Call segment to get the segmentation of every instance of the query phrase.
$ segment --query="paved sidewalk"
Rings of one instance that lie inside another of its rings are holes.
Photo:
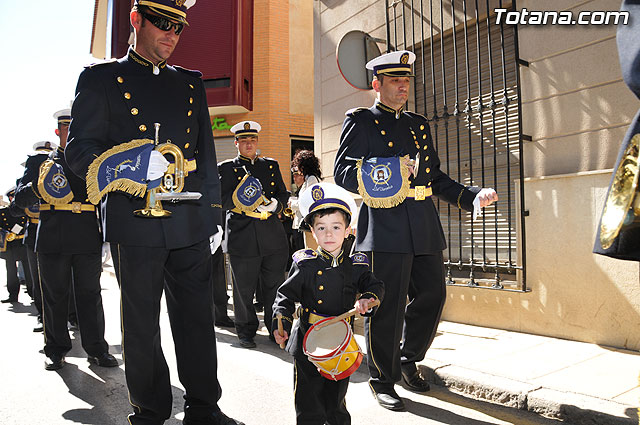
[[[617,424],[638,424],[640,353],[591,344],[507,331],[447,322],[441,322],[437,335],[421,367],[432,382],[472,397],[534,412],[547,417],[563,420],[567,423],[612,425]]]

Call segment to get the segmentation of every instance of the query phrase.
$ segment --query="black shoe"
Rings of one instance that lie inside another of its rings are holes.
[[[402,380],[410,390],[417,392],[426,392],[430,390],[430,386],[428,382],[422,377],[418,369],[414,363],[402,366]]]
[[[54,371],[52,370],[57,370],[61,369],[64,365],[65,363],[64,356],[56,355],[50,355],[52,356],[47,356],[45,359],[45,370]]]
[[[186,414],[183,420],[183,425],[245,425],[244,423],[228,417],[224,413],[220,411],[221,412],[213,413],[209,416],[205,418],[192,418]]]
[[[403,401],[398,395],[393,388],[379,391],[374,391],[374,395],[379,405],[387,409],[394,411],[400,411],[405,410],[405,406]]]
[[[95,357],[96,356],[89,356],[87,360],[91,363],[101,367],[117,367],[118,363],[117,359],[112,355],[108,353],[104,353],[99,356]]]
[[[253,338],[239,338],[239,343],[241,347],[246,348],[254,348],[256,347],[256,343],[254,342]]]
[[[40,322],[36,327],[33,328],[33,332],[36,333],[43,332],[43,326]]]
[[[18,301],[17,297],[10,297],[6,299],[0,301],[2,303],[14,303],[18,302]]]
[[[228,317],[224,318],[215,320],[215,326],[222,327],[231,328],[235,327],[235,322]]]

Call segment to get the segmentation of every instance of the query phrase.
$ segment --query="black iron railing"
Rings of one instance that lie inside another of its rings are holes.
[[[481,216],[473,222],[471,215],[443,202],[436,201],[448,243],[445,258],[448,284],[476,286],[517,291],[526,290],[524,216],[521,121],[517,41],[517,27],[495,24],[494,8],[511,8],[514,4],[495,0],[385,0],[387,24],[387,50],[411,49],[416,55],[415,70],[415,96],[411,108],[425,115],[430,122],[434,145],[442,162],[442,169],[462,184],[496,188],[500,202],[484,209]]]

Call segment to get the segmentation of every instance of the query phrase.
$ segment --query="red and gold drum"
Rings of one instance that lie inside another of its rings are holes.
[[[355,339],[350,325],[344,320],[324,326],[323,323],[333,318],[326,318],[312,325],[305,335],[303,343],[303,351],[310,361],[317,367],[320,374],[329,379],[337,381],[348,377],[354,373],[362,362],[363,354]]]

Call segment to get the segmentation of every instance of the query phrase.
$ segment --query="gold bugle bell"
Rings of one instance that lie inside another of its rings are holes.
[[[175,167],[174,173],[165,172],[159,187],[147,190],[146,203],[145,208],[133,211],[135,215],[140,217],[151,218],[167,217],[171,215],[171,211],[163,209],[161,201],[156,197],[158,190],[165,193],[177,193],[182,191],[184,187],[184,156],[180,148],[176,145],[170,142],[159,144],[159,133],[160,123],[154,123],[155,131],[155,150],[164,155],[168,154],[173,156]]]
[[[288,217],[291,218],[293,218],[295,214],[291,208],[288,207],[283,209],[283,214]]]
[[[601,221],[600,238],[601,246],[605,249],[609,249],[622,228],[637,224],[640,220],[640,200],[638,196],[640,134],[635,134],[630,141],[624,152],[618,167],[615,172],[612,184],[605,205]]]

